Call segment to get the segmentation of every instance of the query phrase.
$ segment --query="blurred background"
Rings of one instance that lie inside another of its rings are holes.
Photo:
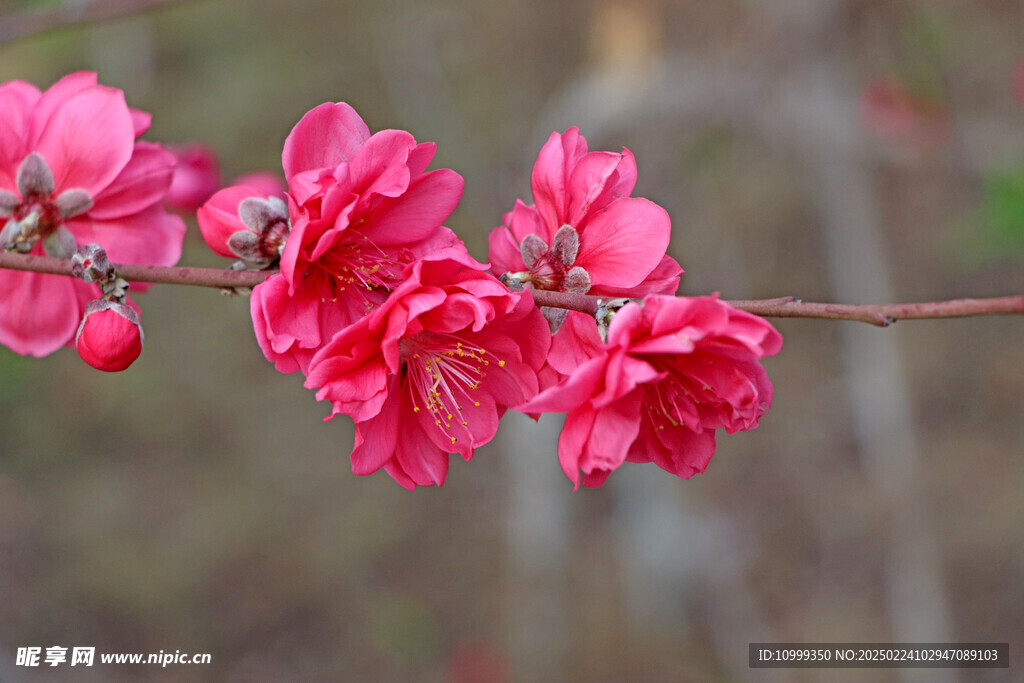
[[[350,473],[351,422],[321,422],[329,412],[296,377],[277,374],[254,342],[246,298],[160,285],[142,296],[146,351],[129,371],[111,376],[93,370],[68,349],[38,361],[0,349],[0,680],[325,681],[848,681],[1013,681],[1024,664],[1024,319],[1011,317],[905,322],[888,329],[832,321],[778,320],[786,348],[765,363],[777,389],[773,409],[756,432],[722,436],[708,472],[685,482],[649,466],[625,465],[601,489],[573,492],[556,463],[557,418],[535,424],[512,415],[470,464],[454,461],[444,488],[404,491],[383,473],[362,479]],[[633,150],[640,166],[637,193],[666,207],[674,220],[671,253],[686,269],[681,294],[876,303],[1024,293],[1024,4],[1015,0],[562,1],[396,0],[199,0],[156,3],[153,11],[40,31],[54,17],[132,2],[0,0],[0,80],[25,79],[44,88],[67,72],[89,68],[155,118],[147,139],[173,144],[199,140],[220,154],[222,178],[279,167],[283,139],[305,111],[326,100],[351,102],[373,130],[401,127],[439,145],[434,167],[453,167],[467,179],[464,199],[448,223],[484,261],[487,233],[528,189],[532,160],[550,132],[579,124],[592,149]],[[748,642],[1010,642],[1010,670],[750,670]],[[98,652],[205,652],[213,655],[209,666],[15,667],[18,646],[95,646]],[[205,248],[191,217],[182,264],[227,266]]]

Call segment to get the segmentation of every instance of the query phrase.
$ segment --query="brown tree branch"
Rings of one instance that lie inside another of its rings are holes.
[[[184,0],[93,0],[85,2],[66,2],[53,6],[29,10],[0,16],[0,44],[20,39],[59,28],[106,20],[182,2]]]
[[[899,320],[964,317],[988,315],[1024,314],[1024,295],[1004,297],[917,303],[875,305],[853,304],[811,303],[790,297],[762,300],[734,300],[725,302],[736,308],[764,317],[835,319],[864,322],[883,327]],[[565,308],[590,314],[596,313],[600,298],[592,295],[534,290],[533,295],[537,305]]]
[[[736,308],[765,317],[834,319],[864,322],[883,327],[900,320],[964,317],[989,315],[1024,314],[1024,295],[1002,297],[901,304],[867,305],[804,302],[792,297],[758,300],[734,300],[725,302]],[[200,286],[220,288],[254,287],[278,271],[239,271],[226,269],[152,266],[133,264],[115,264],[116,274],[130,281]],[[34,255],[0,252],[0,268],[68,276],[72,276],[70,260]],[[609,297],[539,290],[532,290],[533,297],[537,305],[569,309],[594,315],[601,301],[608,301]]]
[[[226,269],[207,268],[151,266],[135,264],[114,264],[117,275],[130,281],[201,286],[222,288],[253,287],[264,281],[267,276],[278,271],[238,271]],[[9,253],[0,251],[0,268],[59,275],[72,276],[72,264],[70,260],[37,255]]]

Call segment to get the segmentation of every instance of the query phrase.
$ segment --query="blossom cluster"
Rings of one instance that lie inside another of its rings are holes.
[[[436,148],[396,129],[372,133],[349,104],[329,102],[310,111],[294,128],[284,144],[283,167],[288,186],[287,204],[247,186],[224,188],[199,210],[199,224],[211,249],[255,268],[278,264],[280,269],[252,291],[251,310],[256,336],[265,355],[281,372],[302,372],[306,386],[355,423],[352,469],[361,476],[383,469],[404,487],[444,483],[451,453],[468,459],[495,435],[501,416],[510,408],[534,414],[568,412],[557,453],[566,475],[576,485],[596,486],[624,462],[652,462],[684,478],[705,469],[715,449],[715,431],[751,429],[769,408],[773,390],[758,359],[779,351],[782,337],[763,319],[734,309],[714,297],[674,298],[683,269],[666,252],[672,230],[668,212],[650,200],[632,196],[638,174],[632,153],[592,152],[577,128],[553,133],[540,151],[532,173],[533,204],[518,200],[490,236],[489,267],[474,260],[445,222],[461,198],[463,179],[451,169],[426,170]],[[561,308],[534,306],[532,290],[592,294],[608,302],[635,299],[613,314],[603,337],[593,316]]]
[[[331,416],[345,414],[355,423],[352,469],[362,476],[383,469],[405,488],[444,484],[451,453],[470,461],[476,449],[492,440],[506,411],[568,413],[557,448],[562,470],[575,485],[598,486],[624,462],[649,462],[684,478],[705,470],[715,450],[715,432],[753,429],[771,404],[772,386],[759,360],[780,350],[782,338],[765,320],[731,307],[716,297],[676,298],[682,268],[666,253],[672,229],[667,211],[650,200],[633,196],[638,168],[631,152],[592,152],[577,128],[553,133],[541,148],[531,176],[532,204],[518,200],[490,235],[489,265],[476,261],[446,222],[462,197],[463,178],[451,169],[428,170],[437,146],[398,129],[372,132],[347,103],[326,103],[307,112],[288,135],[281,155],[285,186],[263,174],[248,176],[221,190],[216,158],[203,146],[171,148],[136,140],[150,124],[148,115],[126,107],[122,92],[97,85],[94,73],[68,75],[44,94],[22,81],[0,85],[0,225],[4,249],[73,259],[79,279],[0,270],[0,342],[21,354],[44,355],[73,342],[88,362],[107,371],[126,368],[142,348],[138,311],[106,259],[161,265],[177,261],[185,224],[168,207],[195,214],[206,244],[240,268],[268,271],[250,295],[251,318],[259,347],[280,372],[303,374],[305,386],[331,405]],[[591,295],[601,300],[601,318],[559,307],[535,305],[533,293],[541,290]]]
[[[185,225],[181,217],[168,213],[162,202],[173,177],[174,156],[158,144],[137,139],[150,127],[150,115],[127,106],[122,91],[99,85],[95,73],[82,72],[66,75],[45,92],[21,80],[0,84],[0,246],[9,251],[71,259],[81,245],[101,243],[112,261],[172,266],[180,257]],[[111,300],[99,283],[31,272],[0,270],[0,343],[22,355],[45,356],[70,343],[92,349],[83,357],[101,369],[115,369],[125,361],[124,354],[141,351],[141,329],[137,340],[110,356],[103,355],[100,341],[111,324],[120,329],[133,304],[116,307],[120,315],[98,312],[93,321],[89,301]]]

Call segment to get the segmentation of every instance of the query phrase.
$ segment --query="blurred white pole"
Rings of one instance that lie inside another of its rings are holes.
[[[924,472],[917,430],[911,412],[912,399],[907,372],[901,357],[901,328],[880,329],[849,322],[841,327],[846,383],[854,429],[866,473],[874,485],[871,493],[880,503],[887,528],[879,529],[889,541],[887,564],[887,604],[892,640],[899,642],[951,642],[953,638],[949,610],[940,575],[940,558],[929,510],[921,484]],[[887,302],[897,300],[882,232],[882,221],[870,171],[864,159],[842,154],[813,135],[799,136],[825,233],[830,275],[838,302]],[[860,131],[857,109],[857,91],[843,87],[845,73],[835,64],[821,61],[813,71],[798,80],[800,93],[787,92],[792,125],[811,115],[820,123],[849,131]],[[934,669],[927,672],[899,669],[900,680],[956,681],[953,669]]]
[[[571,484],[561,471],[557,458],[557,441],[564,419],[557,415],[545,415],[538,424],[521,414],[510,411],[504,418],[498,436],[508,471],[507,543],[510,580],[507,593],[508,643],[514,681],[567,681],[565,655],[570,636],[566,592],[571,586],[568,576],[569,553],[571,549],[570,508],[573,501]]]

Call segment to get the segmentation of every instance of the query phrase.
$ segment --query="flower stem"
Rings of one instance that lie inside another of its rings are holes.
[[[792,297],[758,300],[734,300],[725,302],[736,308],[764,317],[831,319],[864,322],[883,327],[900,320],[964,317],[989,315],[1024,314],[1024,295],[1002,297],[899,304],[867,305],[804,302]],[[133,264],[114,264],[117,275],[128,280],[153,283],[178,284],[221,288],[254,287],[278,271],[239,271],[226,269],[152,266]],[[0,268],[59,275],[72,276],[70,260],[37,255],[0,252]],[[594,315],[602,298],[594,295],[537,290],[531,292],[537,305],[568,309]]]
[[[278,271],[240,271],[210,268],[153,266],[134,264],[113,264],[117,275],[130,281],[201,286],[223,288],[252,287],[261,283],[270,275]],[[0,252],[0,268],[28,271],[50,274],[72,276],[72,264],[70,260],[38,255]]]
[[[988,315],[1024,314],[1024,295],[976,299],[963,299],[935,302],[875,305],[820,303],[803,302],[793,297],[759,300],[725,300],[730,306],[764,317],[808,318],[847,320],[869,323],[881,327],[885,327],[898,320],[964,317]],[[592,295],[535,290],[532,294],[537,305],[564,308],[594,315],[600,298]]]

